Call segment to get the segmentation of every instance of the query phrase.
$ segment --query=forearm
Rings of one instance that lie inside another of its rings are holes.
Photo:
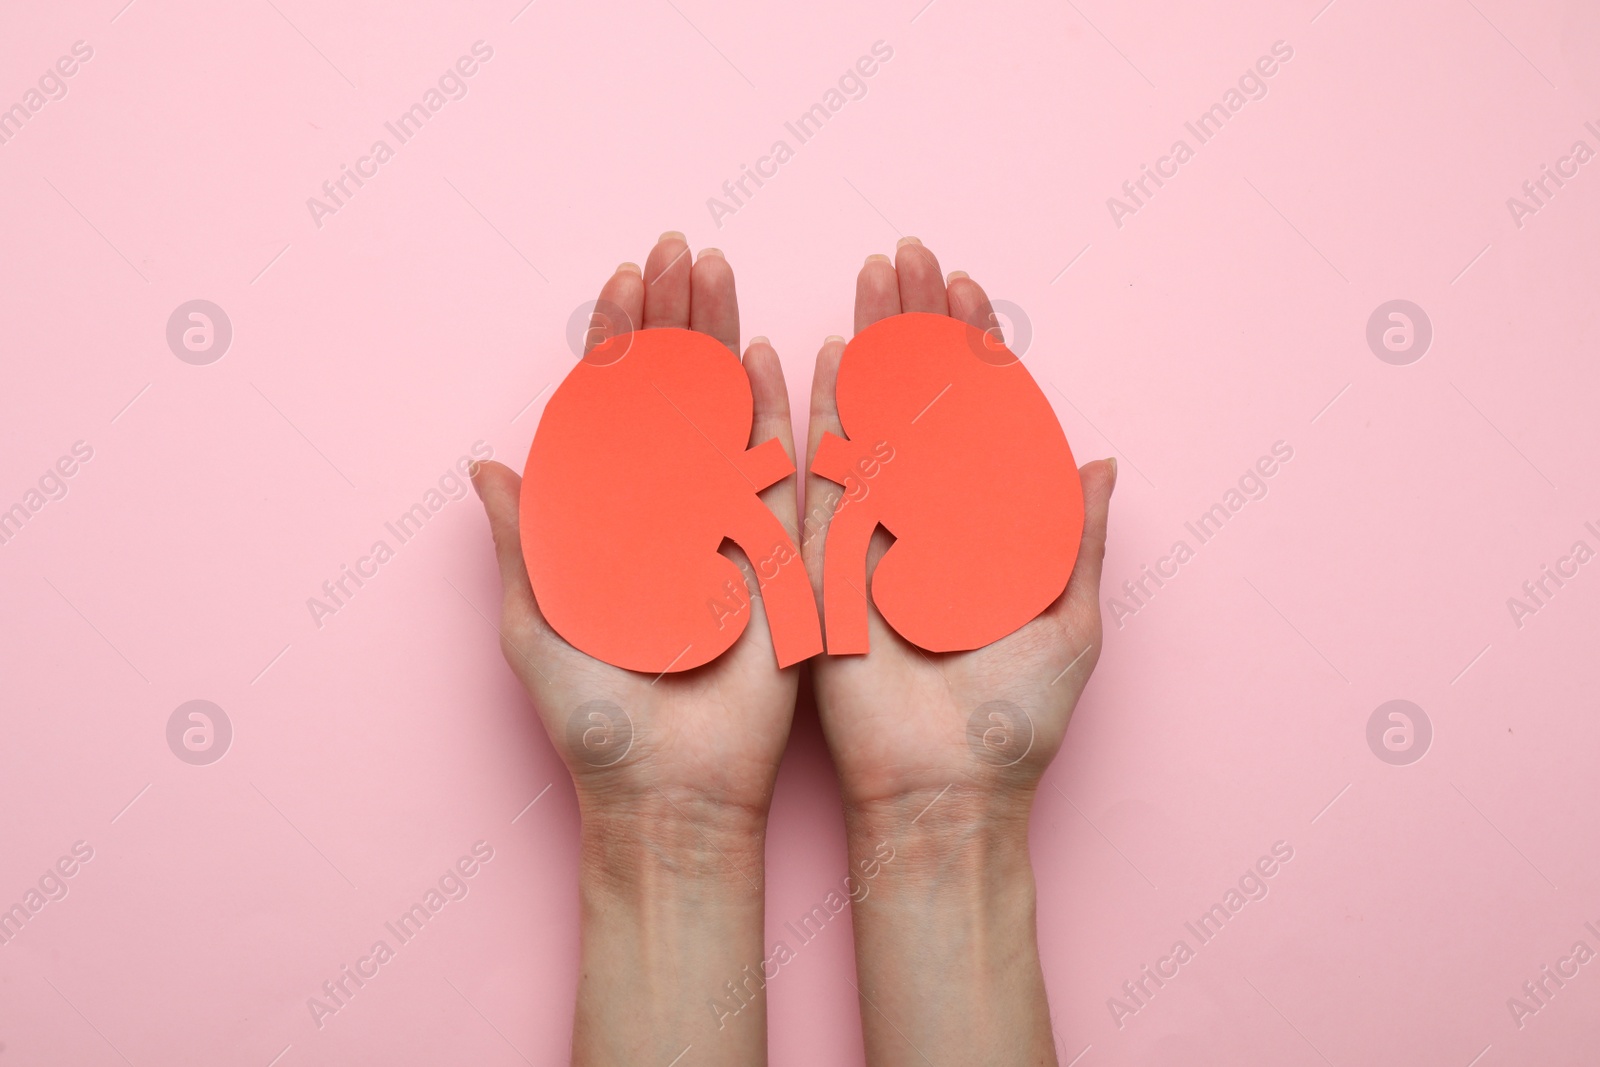
[[[1036,892],[1026,841],[1027,808],[978,812],[947,795],[930,809],[921,810],[933,797],[914,797],[888,807],[847,813],[853,870],[887,840],[895,856],[869,884],[870,892],[854,908],[857,968],[867,1059],[871,1067],[967,1065],[1054,1065],[1056,1059],[1036,939],[1035,918]]]
[[[580,973],[573,1039],[573,1063],[579,1067],[687,1064],[747,1067],[766,1063],[765,997],[742,991],[747,965],[759,976],[762,951],[764,825],[746,818],[687,817],[663,797],[659,810],[615,813],[585,809],[580,880]],[[736,1000],[727,989],[731,981],[743,997]]]

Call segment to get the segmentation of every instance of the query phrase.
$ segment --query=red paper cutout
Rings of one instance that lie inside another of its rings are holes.
[[[885,619],[901,637],[926,650],[942,652],[976,649],[1016,631],[1055,601],[1064,590],[1075,563],[1083,522],[1082,487],[1068,442],[1048,401],[1021,362],[992,335],[947,316],[909,312],[883,320],[860,332],[845,349],[835,391],[846,440],[827,433],[819,444],[811,471],[845,488],[844,498],[829,527],[825,543],[823,596],[828,653],[836,655],[868,652],[866,557],[871,534],[880,523],[897,539],[874,570],[869,594]]]
[[[737,356],[706,334],[680,329],[652,329],[615,336],[597,346],[567,375],[546,406],[528,456],[519,509],[523,553],[539,609],[554,630],[577,649],[619,667],[654,674],[681,671],[705,664],[733,645],[750,619],[750,595],[738,566],[717,551],[725,539],[740,547],[755,568],[779,666],[785,667],[823,651],[815,597],[793,540],[756,493],[795,471],[776,438],[748,447],[753,419],[752,388]]]

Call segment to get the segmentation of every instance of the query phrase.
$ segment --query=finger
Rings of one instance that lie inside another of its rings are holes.
[[[1000,334],[998,321],[994,314],[991,303],[984,289],[963,271],[952,271],[949,276],[947,290],[950,316],[984,331],[993,329],[997,338],[1003,343],[1004,339]]]
[[[887,256],[875,253],[867,258],[857,278],[854,331],[858,333],[873,323],[901,312],[899,289],[894,266]]]
[[[739,319],[733,272],[720,249],[707,248],[702,250],[691,269],[691,286],[689,328],[713,336],[737,354],[739,341]]]
[[[813,583],[820,597],[822,576],[821,569],[825,534],[841,489],[838,485],[809,471],[824,433],[842,437],[844,433],[837,408],[835,392],[839,366],[845,347],[844,339],[836,335],[826,339],[817,356],[810,399],[806,461],[805,513],[799,524],[802,554]]]
[[[477,464],[471,480],[483,504],[490,526],[502,583],[502,637],[510,642],[546,628],[535,602],[522,551],[519,526],[521,478],[512,470],[498,462],[486,461]]]
[[[644,299],[644,286],[639,265],[624,261],[603,285],[595,308],[591,315],[590,324],[585,341],[585,356],[598,344],[609,337],[637,330],[642,320]]]
[[[751,386],[753,402],[753,417],[750,444],[751,448],[776,437],[792,463],[795,459],[792,421],[788,392],[780,360],[775,350],[764,336],[752,338],[744,357],[744,367]],[[760,493],[761,497],[794,539],[797,535],[796,524],[797,503],[795,483],[787,477]]]
[[[1099,594],[1106,543],[1109,505],[1117,477],[1117,461],[1113,458],[1087,463],[1080,469],[1084,498],[1084,523],[1076,562],[1066,590],[1049,611],[1075,618],[1086,618],[1099,615]]]
[[[946,289],[942,272],[935,256],[916,237],[903,237],[897,246],[895,264],[897,272],[901,310],[905,312],[921,312],[944,315],[948,312]]]
[[[745,583],[751,595],[752,614],[749,625],[736,648],[736,654],[751,656],[769,669],[774,647],[796,638],[792,618],[780,618],[775,638],[773,621],[769,616],[769,601],[781,611],[794,596],[804,596],[809,575],[792,573],[805,565],[792,556],[767,558],[759,577],[748,555],[736,547],[733,557],[744,573]],[[795,459],[792,419],[788,393],[782,366],[776,351],[765,337],[753,337],[742,361],[751,386],[753,407],[750,447],[776,439],[792,464]],[[785,477],[759,494],[763,503],[771,510],[794,545],[800,544],[797,528],[797,478]],[[768,570],[772,558],[780,563],[777,573]],[[804,609],[802,602],[788,610]]]
[[[644,294],[643,325],[646,329],[667,327],[688,328],[690,317],[690,268],[689,247],[682,233],[675,231],[663,233],[647,258],[644,270]]]

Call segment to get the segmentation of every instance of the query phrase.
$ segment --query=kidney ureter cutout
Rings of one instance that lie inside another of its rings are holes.
[[[705,665],[733,645],[750,621],[752,599],[739,566],[718,552],[725,539],[738,545],[755,569],[779,667],[785,667],[823,651],[814,593],[794,542],[757,494],[796,470],[776,438],[749,447],[753,418],[752,390],[740,361],[727,347],[705,334],[670,327],[617,335],[596,346],[571,370],[548,402],[529,452],[519,504],[522,549],[538,607],[550,626],[575,648],[613,665],[654,675]]]
[[[1051,406],[1025,367],[995,336],[943,315],[908,313],[886,318],[860,332],[846,347],[837,376],[836,398],[845,438],[824,434],[811,465],[812,472],[846,488],[825,537],[822,598],[828,651],[831,655],[868,653],[867,552],[872,533],[880,524],[896,539],[873,571],[869,594],[881,615],[902,638],[930,652],[974,650],[1010,634],[1037,616],[1063,593],[1074,566],[1083,525],[1082,487],[1074,458]]]

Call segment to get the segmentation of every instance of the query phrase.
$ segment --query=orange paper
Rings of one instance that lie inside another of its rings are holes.
[[[754,567],[779,666],[786,667],[823,651],[814,593],[792,539],[757,494],[795,471],[776,438],[749,446],[753,417],[752,391],[740,361],[728,348],[705,334],[679,329],[651,329],[615,336],[597,346],[567,375],[547,405],[529,453],[520,502],[521,543],[535,597],[546,620],[569,644],[594,657],[627,669],[656,674],[702,666],[732,646],[750,621],[751,596],[739,567],[718,551],[725,540],[738,546]]]
[[[882,320],[859,333],[845,349],[837,380],[837,405],[847,440],[827,433],[817,449],[811,471],[843,487],[843,498],[825,537],[823,601],[829,654],[868,652],[868,596],[898,635],[931,652],[978,649],[1013,632],[1041,613],[1064,592],[1076,559],[1083,522],[1082,487],[1074,459],[1054,411],[1025,367],[995,336],[941,314],[908,313]],[[869,539],[880,524],[896,539],[866,583],[866,562]]]

